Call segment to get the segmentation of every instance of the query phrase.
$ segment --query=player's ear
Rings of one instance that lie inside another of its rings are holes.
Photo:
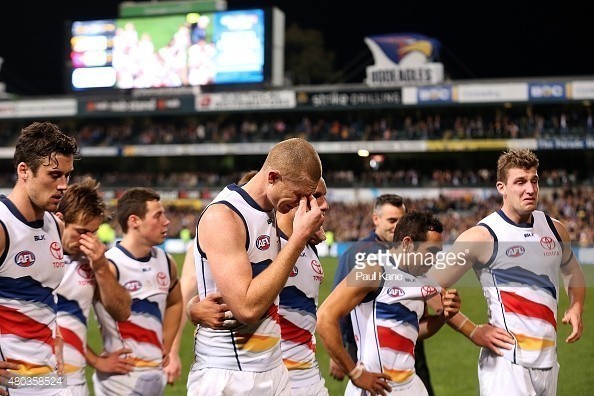
[[[56,212],[54,213],[56,217],[63,221],[64,221],[64,216],[62,212]]]
[[[496,187],[499,193],[503,195],[505,194],[505,184],[503,182],[499,181],[496,183]]]
[[[275,170],[269,170],[267,175],[267,179],[269,184],[274,184],[274,183],[282,180],[282,177],[279,171]]]

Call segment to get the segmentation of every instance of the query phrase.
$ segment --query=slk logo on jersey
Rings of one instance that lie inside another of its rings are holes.
[[[314,271],[315,272],[320,275],[323,274],[323,270],[320,264],[317,260],[312,260],[311,263],[312,268]]]
[[[41,241],[45,240],[45,235],[35,235],[34,237],[34,241]]]
[[[94,273],[90,265],[86,263],[81,265],[80,265],[77,271],[80,276],[85,279],[93,279],[94,277]]]
[[[270,245],[270,236],[268,235],[260,235],[256,240],[256,247],[260,250],[264,251],[269,249]]]
[[[299,273],[298,268],[297,266],[294,266],[290,274],[290,277],[296,277],[298,274]]]
[[[513,258],[518,257],[524,254],[526,252],[525,251],[524,247],[520,246],[512,246],[506,250],[506,255]]]
[[[551,250],[555,249],[556,243],[555,245],[555,241],[550,237],[546,236],[540,239],[540,243],[542,247],[546,250]]]
[[[142,288],[142,283],[138,281],[134,280],[133,280],[125,283],[124,286],[126,289],[132,292],[136,291]]]
[[[168,285],[169,283],[167,279],[167,275],[163,272],[159,272],[156,277],[157,279],[158,284],[163,287],[169,286]]]
[[[392,287],[387,290],[387,294],[392,297],[396,298],[397,297],[401,297],[405,295],[405,293],[403,289],[398,287]]]
[[[57,242],[52,242],[50,246],[50,252],[53,257],[58,260],[62,260],[63,258],[63,253],[61,245]]]
[[[28,251],[20,251],[15,257],[15,262],[18,266],[23,267],[29,267],[33,265],[35,261],[35,256],[32,252]]]

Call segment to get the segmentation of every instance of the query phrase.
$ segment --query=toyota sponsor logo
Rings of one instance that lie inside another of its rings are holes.
[[[165,287],[168,286],[169,282],[167,278],[167,275],[163,272],[159,272],[156,277],[157,278],[157,282],[161,287]]]
[[[421,289],[422,296],[426,299],[431,297],[437,293],[437,289],[435,287],[427,285],[423,285]]]
[[[320,275],[323,274],[323,270],[321,264],[316,260],[312,260],[311,262],[311,266],[314,271],[315,272]]]
[[[93,279],[94,277],[94,273],[91,267],[88,263],[87,263],[80,265],[77,270],[78,273],[82,278],[87,279]]]
[[[52,242],[50,246],[50,252],[53,257],[58,260],[62,260],[63,258],[63,253],[61,244],[57,242]]]
[[[543,248],[543,249],[548,250],[550,251],[555,249],[556,245],[556,243],[554,239],[548,236],[547,236],[540,238],[540,243]]]

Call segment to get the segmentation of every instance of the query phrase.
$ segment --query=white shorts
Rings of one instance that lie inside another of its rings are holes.
[[[424,384],[420,378],[415,374],[411,379],[411,380],[401,385],[396,385],[391,381],[390,384],[393,390],[387,395],[402,396],[428,396],[427,390]],[[367,392],[363,393],[362,389],[356,386],[350,381],[349,381],[345,390],[345,396],[360,396],[364,394],[370,394]]]
[[[74,385],[68,386],[68,389],[70,389],[71,395],[74,396],[88,396],[90,395],[88,387],[86,383],[82,383],[84,384]]]
[[[298,387],[292,387],[292,396],[329,396],[329,392],[325,385],[325,380],[321,377],[320,380],[314,384],[308,386]]]
[[[479,359],[478,372],[481,396],[555,396],[557,392],[557,382],[559,370],[559,365],[557,362],[554,367],[542,369],[536,368],[528,368],[515,364],[504,358],[498,356],[489,350],[484,348],[481,351]]]
[[[96,396],[162,396],[165,389],[167,378],[162,370],[151,370],[147,371],[134,371],[128,374],[122,375],[108,375],[95,372],[93,375],[93,380],[94,392]]]
[[[221,369],[217,368],[207,368],[190,371],[187,384],[187,395],[196,396],[233,396],[237,395],[248,396],[291,396],[291,390],[288,371],[283,363],[277,367],[266,372],[253,372]]]

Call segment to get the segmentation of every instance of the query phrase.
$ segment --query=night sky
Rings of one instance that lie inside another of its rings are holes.
[[[437,39],[442,43],[441,58],[447,76],[455,80],[472,79],[594,75],[594,43],[591,16],[586,1],[565,1],[550,5],[526,0],[489,2],[479,1],[421,1],[379,0],[353,1],[308,0],[264,1],[228,0],[228,9],[235,9],[275,5],[285,12],[287,27],[294,23],[302,27],[322,31],[328,49],[336,54],[335,69],[351,76],[347,82],[358,83],[362,82],[366,65],[371,64],[372,56],[362,39],[368,35],[394,33],[420,33]],[[117,17],[119,1],[110,0],[44,1],[12,0],[4,3],[0,9],[0,57],[4,57],[4,64],[0,73],[0,80],[7,84],[8,91],[22,95],[52,95],[65,93],[66,21],[85,20]]]

